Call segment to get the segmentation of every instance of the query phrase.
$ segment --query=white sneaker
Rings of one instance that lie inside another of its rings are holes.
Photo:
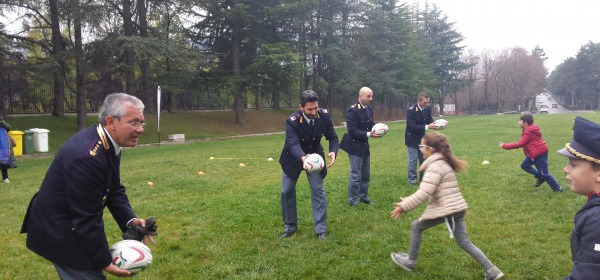
[[[484,280],[497,280],[503,277],[504,276],[503,272],[499,270],[496,266],[492,266],[488,271],[486,271],[485,275]]]
[[[397,265],[401,267],[405,270],[411,272],[414,270],[416,263],[415,261],[409,260],[408,254],[404,253],[391,253],[391,258]]]
[[[5,184],[6,183],[9,183],[11,181],[7,178],[3,180]]]

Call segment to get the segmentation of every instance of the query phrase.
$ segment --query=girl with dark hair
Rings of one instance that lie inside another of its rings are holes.
[[[495,266],[491,262],[480,249],[475,246],[469,239],[464,218],[468,206],[460,191],[456,177],[455,171],[466,172],[467,163],[452,154],[447,137],[437,132],[433,132],[425,135],[422,139],[419,147],[425,159],[419,170],[425,173],[418,189],[415,193],[395,204],[396,208],[391,213],[392,218],[400,219],[402,214],[410,211],[428,200],[428,205],[421,217],[413,222],[411,228],[411,236],[409,253],[392,253],[391,257],[394,262],[405,270],[411,271],[415,268],[421,243],[421,235],[425,230],[445,222],[452,238],[456,238],[457,245],[473,257],[485,270],[485,280],[498,280],[505,275]]]

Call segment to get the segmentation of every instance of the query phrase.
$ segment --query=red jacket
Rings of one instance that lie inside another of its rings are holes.
[[[526,156],[534,160],[539,156],[545,153],[548,153],[548,146],[542,138],[541,132],[538,126],[533,124],[526,127],[523,131],[521,138],[518,142],[512,143],[506,143],[502,145],[502,148],[507,149],[516,149],[522,147],[524,152]]]

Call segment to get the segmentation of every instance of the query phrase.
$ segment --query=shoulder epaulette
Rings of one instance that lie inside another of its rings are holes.
[[[92,156],[96,156],[101,145],[102,146],[107,150],[110,148],[105,132],[101,125],[97,125],[97,132],[100,138],[93,146],[88,153]]]

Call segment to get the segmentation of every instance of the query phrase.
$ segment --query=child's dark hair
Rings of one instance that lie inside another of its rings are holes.
[[[598,171],[600,171],[600,164],[595,162],[591,162],[592,169],[597,172]]]
[[[423,138],[424,144],[432,148],[434,151],[442,154],[448,163],[455,171],[462,172],[466,171],[468,164],[467,162],[458,158],[453,155],[451,151],[449,142],[447,137],[441,133],[435,132],[426,134]]]
[[[529,125],[533,124],[534,122],[533,116],[530,114],[523,114],[522,116],[521,114],[520,120],[522,120],[522,121],[527,123]]]

